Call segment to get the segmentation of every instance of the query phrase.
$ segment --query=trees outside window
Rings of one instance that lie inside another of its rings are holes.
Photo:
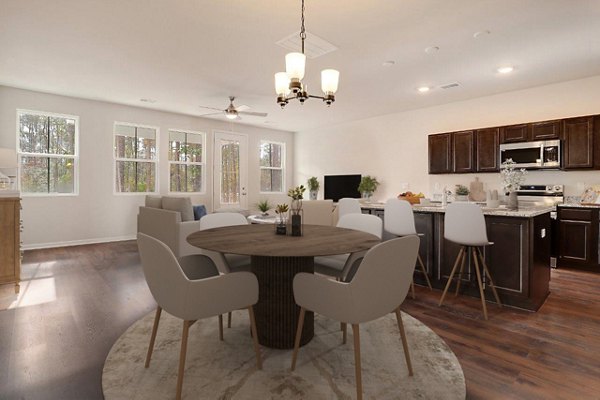
[[[260,192],[271,192],[282,193],[284,188],[285,150],[285,145],[281,143],[262,141],[260,145]]]
[[[119,193],[142,192],[156,192],[157,139],[158,128],[122,123],[115,123],[114,136],[115,178],[115,191]]]
[[[204,192],[204,176],[205,150],[204,141],[205,137],[203,133],[169,130],[169,187],[170,192]]]
[[[77,116],[70,116],[31,111],[18,110],[18,151],[20,167],[20,189],[22,193],[31,195],[40,194],[50,195],[67,194],[77,194],[78,188],[77,174],[78,170],[78,130],[79,120]]]

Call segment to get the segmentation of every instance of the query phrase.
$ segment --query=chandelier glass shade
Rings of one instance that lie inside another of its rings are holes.
[[[326,69],[321,72],[321,88],[324,95],[322,96],[309,95],[305,86],[302,81],[305,75],[306,59],[304,52],[304,44],[306,37],[306,33],[304,23],[304,0],[302,0],[302,14],[300,35],[302,46],[301,52],[292,52],[287,54],[285,58],[286,72],[279,72],[274,75],[275,79],[275,88],[277,95],[277,103],[283,108],[287,105],[290,100],[298,99],[302,105],[308,98],[317,98],[323,100],[329,107],[335,100],[335,94],[338,88],[339,80],[339,71],[332,69]]]

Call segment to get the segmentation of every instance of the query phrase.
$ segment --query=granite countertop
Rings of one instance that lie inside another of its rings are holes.
[[[557,205],[560,207],[571,208],[600,208],[600,204],[590,204],[570,203],[563,203],[565,204],[561,204]]]
[[[555,211],[555,207],[551,206],[530,206],[522,207],[517,210],[509,210],[504,207],[494,208],[490,208],[482,206],[483,215],[496,216],[518,217],[529,218]],[[420,206],[422,205],[413,205],[413,210],[416,212],[439,213],[444,213],[447,208],[440,205]],[[385,205],[384,203],[362,203],[360,207],[370,209],[383,209]]]

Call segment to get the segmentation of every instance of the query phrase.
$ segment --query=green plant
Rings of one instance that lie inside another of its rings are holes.
[[[466,186],[458,184],[457,184],[455,188],[455,194],[461,196],[465,196],[469,194],[469,190]]]
[[[275,209],[276,214],[284,214],[288,212],[289,208],[288,204],[278,204]]]
[[[306,189],[303,185],[301,185],[294,188],[289,189],[287,195],[293,199],[291,200],[301,200],[303,199],[303,195]]]
[[[259,210],[263,213],[265,213],[269,211],[272,207],[272,205],[267,201],[269,200],[265,199],[258,202],[256,206],[257,206],[258,210]]]
[[[371,194],[375,192],[380,183],[377,181],[376,177],[372,177],[368,175],[361,177],[361,181],[358,187],[358,191],[361,193],[371,193]]]
[[[307,184],[309,191],[318,191],[320,187],[320,184],[317,178],[318,177],[313,176],[308,179]]]

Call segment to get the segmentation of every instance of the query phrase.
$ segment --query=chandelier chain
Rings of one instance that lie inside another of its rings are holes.
[[[306,38],[305,25],[305,15],[304,17],[305,11],[305,7],[304,0],[302,0],[301,17],[301,27],[300,34],[302,49],[302,53],[303,55],[305,51],[304,44]]]

